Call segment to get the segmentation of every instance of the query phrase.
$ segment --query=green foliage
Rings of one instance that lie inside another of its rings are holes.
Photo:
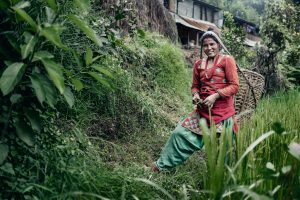
[[[10,178],[6,177],[2,186],[4,190],[2,198],[10,198],[8,188],[21,198],[38,198],[42,199],[53,198],[92,198],[97,197],[113,199],[123,196],[129,199],[135,196],[139,198],[166,198],[170,196],[157,184],[148,181],[140,182],[148,179],[140,164],[149,161],[152,154],[158,154],[158,150],[152,149],[162,147],[165,138],[164,134],[170,131],[176,120],[170,118],[179,113],[186,113],[185,108],[190,101],[185,101],[185,95],[189,95],[189,87],[183,89],[181,84],[191,78],[187,75],[184,66],[173,65],[177,73],[186,75],[181,78],[181,83],[177,82],[172,86],[183,90],[175,92],[173,88],[162,88],[155,81],[147,83],[149,79],[142,71],[147,69],[155,71],[155,65],[145,65],[137,60],[131,63],[123,62],[124,57],[130,59],[132,54],[140,55],[139,48],[133,48],[134,45],[152,53],[155,57],[146,56],[156,63],[162,59],[160,48],[167,46],[172,54],[171,58],[166,57],[165,60],[171,59],[183,64],[184,58],[179,56],[179,48],[170,44],[160,36],[144,33],[147,39],[139,38],[132,39],[125,45],[119,47],[118,51],[124,53],[118,58],[110,55],[102,56],[97,65],[91,66],[95,73],[100,72],[107,77],[114,76],[115,90],[110,90],[103,84],[99,85],[95,84],[75,95],[77,102],[71,110],[60,102],[56,107],[60,112],[54,113],[48,110],[41,115],[44,131],[48,134],[38,134],[35,138],[35,147],[38,151],[29,153],[30,147],[25,150],[23,146],[15,145],[10,145],[18,150],[8,158],[25,164],[19,165],[8,165],[0,172],[2,176],[14,173]],[[94,57],[94,53],[87,53],[84,57],[89,63]],[[170,183],[175,189],[176,184],[166,176],[161,182]],[[38,128],[40,122],[35,120],[31,122]],[[184,181],[189,180],[182,177],[175,178]],[[13,188],[11,184],[20,185]],[[184,90],[184,94],[176,95]],[[151,43],[151,48],[145,48]],[[37,113],[27,113],[31,116]],[[121,137],[123,140],[114,140]],[[174,190],[176,194],[181,193]],[[24,161],[24,157],[29,159]],[[25,177],[22,181],[20,177]],[[128,147],[124,147],[126,143]],[[121,166],[129,166],[125,168]]]
[[[245,39],[245,33],[242,27],[237,27],[234,21],[233,17],[229,12],[225,12],[224,15],[225,20],[224,22],[224,26],[222,34],[222,39],[226,40],[224,41],[226,46],[233,55],[237,56],[239,53],[240,51],[240,56],[244,56],[245,48],[243,44],[243,42]]]
[[[212,130],[208,130],[205,119],[200,122],[203,129],[203,138],[205,146],[205,150],[207,157],[207,176],[205,180],[205,185],[203,186],[211,192],[211,198],[218,199],[220,198],[225,186],[225,161],[228,166],[229,157],[233,158],[232,153],[233,142],[232,144],[233,139],[232,134],[232,126],[227,128],[223,130],[220,137],[218,139],[217,133],[214,126],[210,129]]]
[[[1,90],[4,96],[11,92],[18,83],[22,77],[25,71],[25,67],[24,63],[13,63],[6,68],[1,77],[0,82]]]
[[[260,20],[262,15],[263,15],[265,6],[265,0],[214,0],[205,0],[205,2],[209,3],[209,4],[217,6],[224,10],[229,12],[233,15],[237,15],[241,18],[256,24],[260,24]]]
[[[86,0],[84,6],[80,0],[76,5],[80,4],[79,8],[72,9],[67,5],[75,3],[70,0],[62,2],[40,0],[38,1],[5,1],[1,3],[0,16],[1,21],[0,36],[1,45],[0,50],[0,86],[2,94],[0,97],[1,105],[0,109],[1,145],[2,154],[0,159],[1,163],[1,177],[6,177],[7,173],[15,175],[14,177],[6,179],[1,187],[3,191],[11,190],[20,192],[17,186],[13,187],[23,175],[20,171],[25,165],[18,167],[18,163],[14,159],[24,162],[20,157],[25,156],[33,160],[38,154],[33,150],[41,147],[40,138],[52,134],[50,128],[51,124],[45,124],[49,119],[44,117],[45,112],[60,114],[56,102],[66,102],[70,108],[74,106],[75,102],[74,90],[79,91],[84,88],[88,89],[95,80],[85,74],[92,73],[97,76],[97,82],[104,85],[113,90],[112,82],[114,78],[107,68],[101,67],[96,68],[92,66],[97,64],[101,48],[112,49],[107,42],[106,27],[102,31],[102,36],[92,28],[89,21],[80,15],[80,11],[86,11],[91,4]],[[67,29],[75,29],[84,33],[81,38],[94,44],[93,49],[89,49],[89,55],[84,62],[80,59],[84,57],[85,51],[80,51],[69,43],[62,40],[68,34]],[[8,193],[3,193],[3,198],[10,198],[5,196]],[[106,44],[102,45],[105,39]]]
[[[261,33],[263,36],[264,45],[267,46],[267,54],[272,56],[269,56],[269,60],[276,60],[272,62],[269,61],[269,65],[260,67],[265,68],[277,71],[279,78],[278,82],[284,82],[285,86],[291,86],[291,83],[298,85],[299,83],[299,46],[300,42],[299,37],[299,20],[297,20],[299,17],[299,4],[288,3],[290,2],[285,0],[281,0],[279,1],[267,1],[266,6],[266,11],[263,20],[261,29]],[[269,75],[270,71],[264,72]],[[265,71],[268,69],[261,69],[261,71]]]
[[[269,195],[276,199],[292,198],[296,198],[299,193],[297,188],[299,183],[299,172],[300,163],[289,154],[292,148],[295,156],[300,139],[299,136],[299,120],[297,116],[299,115],[299,91],[291,91],[286,93],[278,93],[273,97],[267,98],[261,102],[257,110],[257,112],[251,121],[251,123],[244,124],[241,131],[242,134],[238,134],[238,151],[242,152],[245,147],[255,140],[255,138],[259,137],[261,132],[265,132],[272,129],[281,134],[275,134],[266,140],[261,146],[254,148],[246,160],[244,160],[238,171],[237,178],[238,179],[246,184],[250,184],[256,181],[261,183],[255,186],[254,190],[258,192],[263,192],[270,191]],[[294,184],[285,184],[288,182]],[[288,189],[289,193],[285,193]]]
[[[134,153],[128,158],[123,158],[124,148],[111,152],[112,147],[105,140],[121,138],[128,142],[133,141],[132,137],[139,135],[150,137],[154,134],[161,139],[152,141],[157,146],[162,146],[161,134],[165,134],[177,119],[176,113],[185,113],[186,106],[181,106],[182,102],[189,102],[189,79],[180,49],[159,36],[146,33],[142,30],[132,31],[133,38],[122,39],[118,31],[112,28],[112,23],[91,8],[95,2],[87,3],[80,1],[40,1],[21,2],[17,5],[7,3],[0,6],[6,6],[11,10],[1,9],[0,16],[5,25],[1,27],[0,41],[3,45],[0,49],[1,77],[0,82],[2,91],[0,113],[1,139],[0,154],[1,198],[19,198],[24,199],[41,198],[106,197],[112,198],[122,195],[120,190],[114,190],[110,193],[104,192],[108,182],[111,187],[122,187],[123,180],[138,190],[128,188],[131,194],[149,197],[149,195],[159,196],[160,192],[142,185],[135,180],[124,176],[124,172],[113,172],[101,162],[116,159],[129,160],[137,154]],[[91,144],[87,137],[95,138],[103,149]],[[141,160],[150,160],[145,154],[137,157]],[[65,185],[65,180],[75,183]],[[136,150],[141,151],[142,147],[136,146]],[[83,165],[86,172],[82,177]],[[91,186],[85,181],[96,183]],[[74,124],[78,124],[80,129],[76,129]],[[163,133],[157,134],[154,129]],[[116,186],[116,182],[122,183]],[[149,191],[146,195],[143,191]]]
[[[250,68],[252,67],[255,56],[255,51],[246,47],[245,48],[244,42],[246,37],[244,29],[242,27],[238,27],[235,23],[233,17],[233,15],[228,12],[224,12],[224,24],[222,30],[222,36],[221,34],[222,40],[223,40],[225,45],[229,51],[235,58],[240,65],[244,68]]]

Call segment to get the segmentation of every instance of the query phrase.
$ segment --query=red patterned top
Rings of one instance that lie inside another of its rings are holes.
[[[198,60],[194,65],[193,77],[192,86],[192,92],[193,94],[197,92],[199,93],[201,99],[203,100],[210,95],[218,92],[222,98],[217,99],[211,109],[211,115],[213,120],[215,124],[219,124],[222,121],[231,117],[235,115],[234,101],[233,96],[238,92],[239,86],[239,81],[238,77],[236,64],[234,58],[230,56],[226,55],[217,56],[218,61],[212,68],[208,69],[205,68],[206,64],[206,59]],[[206,118],[209,123],[209,112],[208,107],[202,106],[202,108],[198,108],[189,115],[194,116],[194,114],[200,115],[200,117]],[[235,124],[235,130],[237,130],[237,124]]]

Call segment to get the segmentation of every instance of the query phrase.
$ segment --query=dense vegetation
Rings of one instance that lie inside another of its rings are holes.
[[[264,199],[297,199],[299,195],[300,159],[299,145],[300,141],[299,134],[300,96],[298,91],[282,92],[264,99],[260,104],[253,118],[243,125],[237,137],[236,150],[225,148],[232,139],[226,140],[225,135],[220,140],[219,151],[215,151],[216,138],[214,132],[205,135],[206,146],[204,151],[194,155],[188,162],[172,171],[158,174],[153,174],[143,169],[144,164],[148,165],[157,158],[171,131],[179,120],[192,109],[189,90],[191,77],[191,70],[187,68],[180,48],[161,36],[132,27],[127,36],[122,36],[118,29],[118,22],[125,18],[127,10],[123,10],[122,4],[116,5],[116,16],[109,16],[102,10],[100,1],[67,0],[63,1],[46,0],[30,1],[0,1],[0,42],[0,86],[1,90],[0,125],[1,129],[0,144],[0,199],[205,199],[210,198],[241,199],[245,198]],[[229,32],[226,41],[233,40],[232,35],[238,34],[228,21]],[[229,162],[223,162],[227,155],[231,153]],[[288,66],[293,59],[288,59],[286,63]]]
[[[35,196],[39,198],[58,195],[66,195],[70,192],[83,189],[90,186],[80,174],[84,165],[89,168],[87,176],[95,175],[96,171],[103,172],[98,175],[105,176],[104,171],[123,160],[141,159],[145,162],[153,158],[143,152],[145,147],[137,144],[143,143],[145,138],[151,138],[153,145],[162,146],[162,134],[166,133],[166,128],[174,125],[178,114],[187,112],[186,107],[180,107],[181,102],[189,101],[188,95],[189,81],[182,54],[178,48],[160,36],[147,33],[141,30],[131,31],[131,37],[121,38],[119,32],[115,29],[117,21],[123,18],[124,12],[114,18],[104,17],[105,13],[100,12],[96,2],[68,1],[57,4],[53,1],[34,1],[18,2],[2,1],[1,6],[1,45],[1,74],[0,84],[2,93],[1,100],[1,154],[0,158],[1,168],[1,198],[31,198]],[[132,143],[131,156],[125,156],[124,147]],[[123,145],[111,145],[115,142],[106,140],[124,141]],[[160,152],[155,149],[150,149],[155,156]],[[78,178],[78,185],[70,184]],[[65,186],[64,180],[71,181]],[[112,172],[108,172],[107,176],[111,177]]]
[[[264,14],[265,4],[267,0],[205,0],[205,2],[206,2],[219,7],[226,11],[228,11],[232,13],[232,14],[241,18],[249,21],[256,24],[260,24],[260,17]]]
[[[222,28],[222,38],[230,51],[237,59],[241,66],[245,68],[251,69],[265,76],[266,80],[266,92],[271,93],[281,89],[293,88],[295,85],[299,85],[299,64],[300,60],[299,49],[299,29],[300,25],[298,20],[300,16],[299,8],[300,4],[296,1],[285,0],[271,1],[268,0],[264,1],[216,1],[220,7],[224,8],[224,25]],[[255,23],[259,29],[259,36],[262,38],[261,45],[254,47],[253,49],[245,48],[240,41],[244,41],[245,37],[245,33],[241,27],[237,27],[232,17],[236,15],[235,7],[240,8],[237,10],[243,10],[244,15],[240,15],[239,17]],[[257,14],[252,10],[257,10]],[[251,17],[257,18],[252,20]]]

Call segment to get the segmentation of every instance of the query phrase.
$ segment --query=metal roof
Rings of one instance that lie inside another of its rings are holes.
[[[214,32],[216,32],[219,36],[221,31],[214,23],[213,23],[201,20],[198,20],[193,18],[185,17],[178,15],[174,13],[170,13],[174,16],[175,22],[183,25],[190,28],[202,31],[202,32],[206,32],[207,31],[209,27],[213,28]]]

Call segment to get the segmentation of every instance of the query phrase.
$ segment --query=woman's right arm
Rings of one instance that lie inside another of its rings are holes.
[[[193,72],[193,74],[192,85],[191,90],[193,97],[195,93],[198,93],[199,95],[201,84],[200,78],[199,65],[201,64],[201,60],[197,60],[194,65]]]
[[[201,85],[200,78],[199,70],[199,66],[201,63],[201,61],[199,60],[195,62],[193,72],[193,77],[191,90],[193,98],[193,102],[194,104],[198,104],[201,101],[200,96],[200,89]]]

